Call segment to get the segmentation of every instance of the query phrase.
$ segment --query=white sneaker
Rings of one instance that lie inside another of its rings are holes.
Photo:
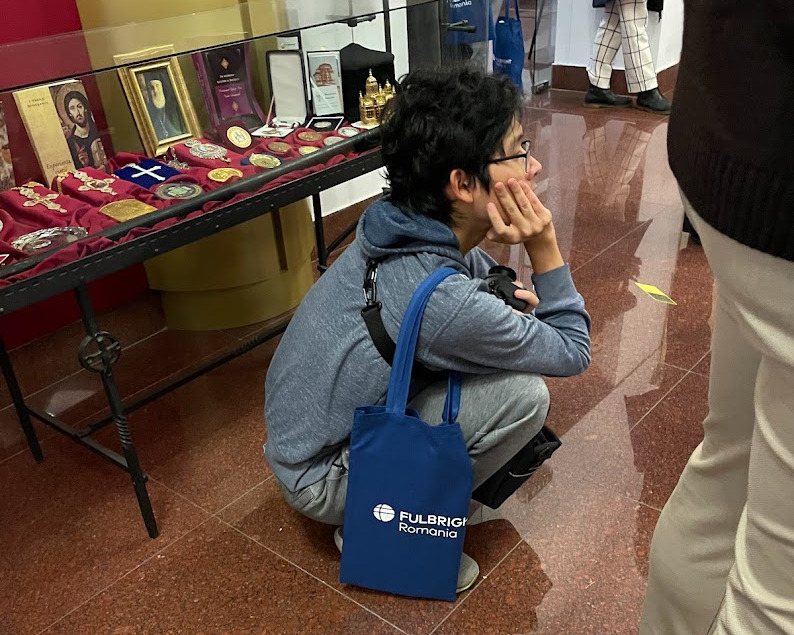
[[[479,577],[480,570],[476,561],[466,554],[462,552],[458,575],[456,592],[461,593],[472,587]],[[334,532],[334,542],[341,554],[343,545],[343,527],[339,526]]]

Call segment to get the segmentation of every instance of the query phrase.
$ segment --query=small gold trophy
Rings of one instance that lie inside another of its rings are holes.
[[[378,125],[380,123],[384,109],[389,100],[393,98],[395,93],[393,87],[387,79],[384,87],[380,87],[370,68],[365,87],[365,93],[360,93],[360,98],[359,102],[361,122],[365,125],[370,126]]]

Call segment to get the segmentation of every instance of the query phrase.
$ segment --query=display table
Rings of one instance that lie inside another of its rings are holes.
[[[64,247],[28,257],[0,268],[0,314],[8,314],[66,291],[73,291],[79,305],[86,334],[78,349],[80,363],[86,370],[99,374],[110,409],[111,415],[77,430],[47,413],[28,405],[22,394],[6,349],[0,339],[0,365],[31,452],[37,461],[44,459],[31,420],[36,419],[92,450],[130,474],[143,518],[150,536],[157,537],[158,529],[146,487],[146,476],[142,470],[127,422],[127,416],[157,398],[283,332],[289,321],[289,315],[272,322],[269,328],[233,351],[216,359],[131,403],[122,402],[112,371],[121,353],[121,343],[111,334],[100,328],[86,288],[88,283],[134,264],[168,253],[244,223],[269,215],[310,196],[319,204],[319,192],[382,167],[381,156],[376,146],[379,132],[375,129],[264,171],[216,187],[188,200],[175,200],[143,216],[120,223],[113,223]],[[328,251],[345,238],[341,236],[329,246],[325,244],[321,210],[317,207],[314,220],[320,271],[326,267]],[[120,454],[98,443],[91,435],[111,423],[115,424],[122,449]]]

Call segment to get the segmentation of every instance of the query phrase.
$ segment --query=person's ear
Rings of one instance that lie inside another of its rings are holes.
[[[450,174],[449,180],[445,187],[445,193],[450,201],[459,201],[470,204],[474,202],[474,192],[476,185],[476,180],[468,175],[462,169],[453,169]]]

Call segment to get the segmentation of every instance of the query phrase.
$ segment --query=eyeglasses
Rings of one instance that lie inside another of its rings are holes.
[[[513,160],[521,158],[524,159],[524,171],[528,173],[529,167],[529,162],[531,147],[531,140],[523,140],[520,145],[524,151],[523,153],[502,157],[495,159],[488,160],[485,165],[495,163]]]

